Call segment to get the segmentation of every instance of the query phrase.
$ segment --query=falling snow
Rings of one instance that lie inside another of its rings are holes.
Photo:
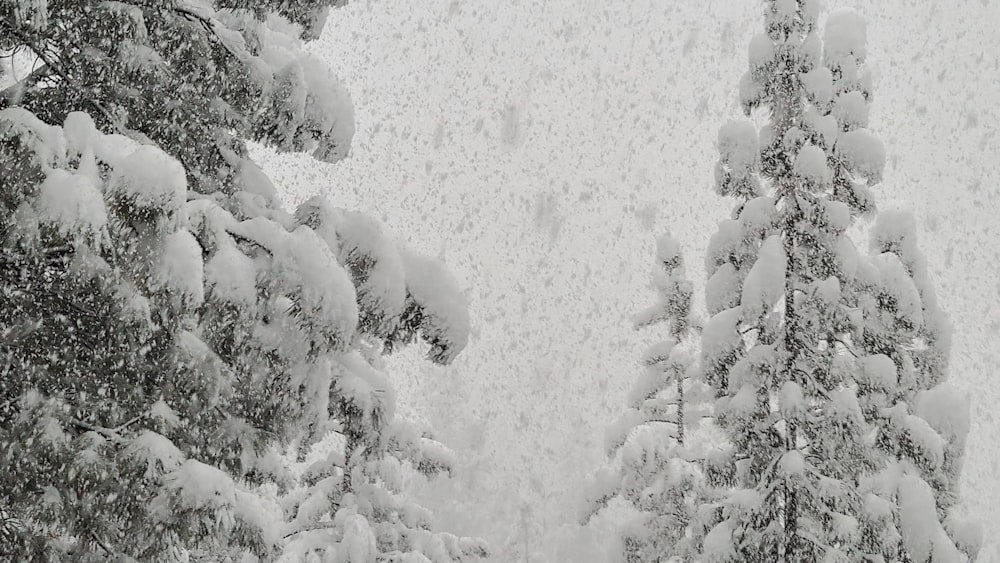
[[[489,549],[488,561],[619,562],[625,536],[642,546],[698,541],[708,562],[740,557],[741,518],[772,502],[751,486],[713,497],[726,515],[684,537],[678,514],[697,522],[711,472],[731,462],[719,428],[759,416],[765,374],[779,369],[781,314],[793,307],[817,313],[800,323],[842,322],[844,339],[821,342],[831,357],[824,415],[836,424],[822,432],[850,434],[876,416],[894,441],[918,453],[919,460],[895,458],[859,480],[860,503],[823,524],[843,549],[868,526],[899,542],[914,560],[964,561],[960,551],[983,543],[979,561],[1000,561],[1000,488],[996,484],[999,386],[991,377],[1000,354],[1000,257],[994,247],[1000,227],[997,151],[1000,4],[983,1],[915,10],[903,1],[773,0],[770,4],[614,2],[352,1],[309,23],[274,18],[256,28],[251,17],[201,0],[176,3],[192,22],[204,18],[221,48],[239,60],[268,120],[219,104],[228,128],[253,130],[252,159],[212,137],[225,173],[195,169],[134,130],[101,131],[87,112],[70,112],[62,121],[7,105],[20,91],[5,89],[34,70],[19,54],[1,57],[0,139],[17,139],[36,188],[19,195],[10,234],[31,241],[55,233],[75,254],[71,272],[86,281],[115,270],[114,295],[142,338],[171,326],[170,351],[142,349],[176,361],[178,402],[163,392],[149,397],[140,416],[108,429],[69,411],[83,393],[118,397],[113,386],[72,392],[67,403],[28,389],[18,400],[19,424],[35,415],[29,440],[71,460],[73,479],[108,479],[105,453],[118,450],[150,492],[149,520],[190,530],[249,534],[274,547],[277,561],[450,561]],[[759,180],[774,133],[760,79],[772,73],[785,48],[801,52],[800,83],[807,105],[777,143],[789,152],[788,171],[808,194],[841,189],[842,200],[806,204],[830,254],[800,253],[777,232],[787,202]],[[253,409],[212,429],[239,444],[240,479],[183,438],[191,416],[214,416],[221,398],[244,397],[249,385],[271,417],[299,417],[280,431],[287,450],[254,447]],[[795,445],[768,467],[786,483],[815,482],[818,496],[835,499],[847,486]],[[763,405],[783,421],[808,420],[816,389],[786,380]],[[125,40],[117,54],[128,69],[172,70],[154,50]],[[940,516],[933,482],[959,470],[962,508]],[[46,27],[46,1],[21,1],[11,14],[26,30]],[[853,350],[894,330],[906,332],[905,355]],[[787,271],[803,260],[828,261],[832,270],[789,289]],[[821,22],[792,45],[776,44],[774,28],[793,24],[804,14]],[[57,514],[68,493],[50,485],[37,488],[45,514]],[[1,327],[0,345],[38,329],[27,322]],[[223,343],[196,320],[214,314],[228,331]],[[327,18],[319,40],[303,44],[297,33]],[[78,331],[63,318],[42,319],[48,330]],[[215,189],[225,174],[244,191]],[[712,381],[711,369],[726,364],[726,381]],[[674,415],[694,438],[680,442]],[[82,541],[108,551],[96,533]],[[289,397],[271,391],[282,384],[297,392]],[[105,7],[133,19],[126,5]],[[945,359],[949,378],[935,380]]]

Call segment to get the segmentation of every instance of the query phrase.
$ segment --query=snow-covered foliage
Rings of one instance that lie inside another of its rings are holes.
[[[690,336],[696,331],[691,318],[692,285],[685,275],[682,253],[676,240],[668,234],[659,238],[652,277],[659,294],[657,304],[638,315],[635,320],[636,329],[666,322],[668,338],[651,345],[643,359],[645,373],[636,380],[629,397],[628,409],[607,430],[606,447],[612,465],[596,471],[585,494],[584,523],[615,499],[623,501],[631,510],[632,515],[620,529],[625,561],[692,561],[705,535],[704,515],[697,512],[698,504],[706,500],[705,481],[698,448],[691,448],[688,429],[697,429],[707,413],[708,387],[701,382]]]
[[[243,191],[270,200],[275,190],[247,158],[245,139],[257,140],[286,151],[304,151],[329,163],[345,158],[354,132],[353,107],[344,86],[327,68],[302,50],[304,41],[316,37],[330,8],[343,0],[320,0],[305,2],[256,2],[250,10],[225,2],[195,0],[169,3],[162,8],[140,2],[104,2],[81,11],[77,6],[18,1],[3,4],[4,34],[39,57],[39,70],[25,79],[12,103],[33,108],[42,118],[62,122],[62,106],[89,111],[102,131],[151,140],[172,155],[187,172],[193,190],[203,193]],[[38,13],[38,17],[5,18],[12,3],[16,13]]]
[[[707,494],[696,511],[706,517],[699,561],[916,561],[961,562],[976,557],[977,528],[962,518],[957,483],[968,425],[967,402],[945,382],[949,327],[937,304],[924,259],[917,249],[912,218],[894,211],[879,215],[872,233],[872,257],[861,257],[845,233],[856,218],[875,213],[871,186],[880,182],[886,154],[879,140],[867,129],[871,88],[865,64],[865,24],[859,13],[841,10],[827,16],[825,30],[819,30],[817,2],[790,0],[765,1],[765,32],[753,38],[749,47],[750,70],[740,81],[740,103],[748,116],[758,106],[770,111],[770,120],[758,131],[748,122],[730,122],[720,127],[717,192],[740,200],[730,219],[723,221],[710,241],[706,259],[706,302],[710,316],[701,337],[702,378],[715,390],[714,419],[729,441],[703,463]]]
[[[483,542],[434,531],[433,516],[406,496],[401,475],[415,471],[429,476],[452,470],[455,456],[444,445],[395,417],[395,395],[381,356],[419,337],[428,343],[432,360],[448,364],[466,346],[469,327],[467,308],[457,283],[438,262],[399,248],[374,219],[315,199],[290,215],[279,207],[271,182],[246,156],[245,141],[251,138],[333,162],[345,156],[353,128],[351,105],[341,84],[302,52],[302,41],[319,33],[327,8],[340,2],[259,2],[249,11],[221,2],[191,1],[156,5],[122,2],[98,3],[83,9],[51,3],[15,2],[17,17],[0,25],[40,59],[41,71],[0,107],[0,359],[0,557],[15,560],[218,560],[349,561],[402,560],[465,561],[487,555]],[[328,451],[304,472],[286,452],[304,455],[320,443]]]

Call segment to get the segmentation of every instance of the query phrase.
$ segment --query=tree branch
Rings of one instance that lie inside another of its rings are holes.
[[[2,90],[0,90],[0,108],[14,106],[18,105],[25,90],[31,87],[34,83],[50,74],[50,68],[46,64],[31,71],[28,75]]]
[[[239,61],[240,58],[230,47],[215,30],[216,21],[208,18],[185,6],[174,6],[173,10],[192,23],[200,24],[203,29],[213,38],[232,56]]]
[[[74,418],[70,420],[72,424],[86,430],[94,432],[103,436],[117,443],[123,443],[124,439],[113,430],[107,428],[96,426],[86,422]]]
[[[70,420],[72,424],[79,427],[99,434],[106,437],[116,443],[124,443],[125,439],[119,434],[130,426],[148,416],[148,413],[143,413],[132,418],[114,428],[108,428],[94,425],[75,418]]]
[[[834,336],[833,340],[838,343],[842,345],[846,351],[856,358],[859,358],[858,354],[854,351],[852,345],[839,338],[835,337]]]
[[[82,92],[84,89],[49,57],[45,53],[33,40],[16,29],[7,26],[8,31],[13,34],[16,39],[29,48],[44,62],[46,66],[69,83],[78,91]],[[121,124],[119,122],[103,104],[87,96],[86,100],[93,106],[122,134],[131,137],[130,131]]]
[[[96,532],[91,531],[91,537],[94,541],[99,546],[104,550],[106,554],[110,556],[115,554],[106,543],[97,536]]]

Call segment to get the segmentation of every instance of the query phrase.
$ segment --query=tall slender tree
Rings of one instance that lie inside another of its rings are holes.
[[[616,498],[639,514],[628,521],[621,529],[624,560],[630,563],[646,561],[693,561],[705,532],[697,507],[706,500],[699,448],[690,448],[688,427],[695,427],[707,410],[707,388],[701,383],[692,343],[695,339],[691,310],[693,286],[686,276],[680,246],[673,237],[667,234],[658,239],[652,281],[658,292],[657,302],[636,316],[634,323],[636,329],[666,324],[668,338],[651,345],[643,361],[645,372],[635,383],[629,397],[629,408],[606,432],[606,449],[612,463],[594,476],[583,520],[587,521]]]
[[[714,561],[962,561],[975,554],[974,534],[950,516],[955,502],[955,477],[964,437],[967,406],[943,385],[947,332],[913,239],[912,225],[896,214],[881,214],[875,230],[874,257],[861,257],[845,232],[858,216],[875,213],[871,187],[880,181],[885,158],[882,144],[867,130],[871,77],[865,69],[865,24],[857,12],[842,10],[829,15],[822,35],[818,27],[818,2],[811,0],[771,0],[765,3],[765,32],[752,38],[749,49],[750,68],[740,81],[740,102],[749,117],[759,107],[768,120],[758,131],[750,122],[730,122],[720,129],[716,183],[719,194],[739,200],[731,218],[721,223],[708,248],[706,301],[711,315],[701,339],[704,376],[717,392],[716,420],[730,442],[708,472],[711,484],[727,493],[722,501],[710,505],[717,521],[704,540],[702,559]]]

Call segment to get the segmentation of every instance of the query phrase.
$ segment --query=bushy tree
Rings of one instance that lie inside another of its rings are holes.
[[[724,500],[710,505],[717,521],[705,539],[701,558],[716,561],[963,561],[976,552],[974,536],[951,515],[956,499],[955,485],[967,423],[967,405],[943,383],[948,331],[914,242],[912,222],[897,214],[879,215],[870,258],[859,255],[846,232],[858,216],[876,213],[870,187],[880,182],[885,156],[881,143],[867,129],[872,80],[865,68],[865,25],[858,13],[844,10],[829,14],[822,34],[817,25],[817,1],[776,0],[765,2],[765,32],[752,38],[749,50],[750,69],[740,81],[740,102],[749,117],[757,107],[766,111],[767,123],[758,130],[748,122],[730,122],[720,129],[716,185],[720,194],[740,200],[730,219],[721,223],[708,248],[706,302],[711,316],[702,335],[704,378],[717,390],[716,419],[730,441],[710,471],[712,486],[727,492]]]
[[[0,552],[17,560],[113,559],[146,561],[248,554],[263,559],[349,561],[459,559],[486,553],[480,542],[433,532],[431,516],[402,495],[398,474],[409,466],[428,475],[450,468],[446,447],[394,418],[392,389],[381,356],[418,338],[428,342],[430,360],[448,364],[467,342],[468,312],[455,283],[439,263],[401,248],[369,217],[311,199],[292,214],[282,211],[269,180],[247,156],[245,141],[252,138],[284,150],[305,150],[331,163],[345,156],[354,125],[350,103],[340,83],[301,51],[302,41],[318,34],[330,2],[104,2],[0,2],[0,30],[8,45],[40,58],[38,70],[4,92],[0,115],[0,358]],[[283,455],[294,446],[300,458],[322,442],[328,457],[302,474]]]
[[[668,338],[651,345],[644,358],[645,372],[634,384],[629,397],[629,409],[607,430],[606,449],[612,463],[595,474],[588,496],[584,522],[617,498],[638,514],[621,527],[624,560],[633,563],[644,561],[693,561],[705,532],[698,506],[707,500],[700,448],[690,448],[687,428],[696,426],[706,411],[707,388],[700,382],[693,344],[695,334],[691,317],[692,283],[686,278],[680,246],[673,237],[668,234],[659,237],[652,279],[658,293],[657,303],[639,314],[634,321],[636,329],[666,324]]]
[[[710,317],[701,332],[699,376],[714,392],[714,422],[726,441],[697,464],[705,485],[694,506],[674,511],[676,497],[659,499],[655,509],[685,515],[666,529],[649,517],[643,522],[646,542],[627,555],[634,561],[961,562],[975,557],[979,541],[976,527],[961,517],[957,485],[968,422],[966,401],[945,383],[950,329],[938,307],[923,257],[916,248],[914,221],[904,213],[876,213],[871,187],[880,182],[885,158],[882,145],[867,128],[872,79],[865,68],[865,24],[856,12],[842,9],[827,16],[824,30],[818,28],[819,7],[816,0],[766,0],[765,31],[750,40],[749,70],[739,82],[740,103],[747,116],[765,120],[759,130],[749,121],[730,121],[719,130],[716,191],[739,202],[711,238],[706,257],[706,306]],[[641,449],[639,480],[631,468],[605,474],[607,486],[592,495],[599,504],[637,481],[644,493],[677,481],[674,465],[688,462],[681,449],[663,449],[663,461]],[[876,215],[869,258],[860,254],[847,233],[857,218]],[[653,434],[640,428],[626,435],[625,443]],[[627,417],[641,423],[649,419],[639,408]],[[671,437],[660,431],[656,443]]]

